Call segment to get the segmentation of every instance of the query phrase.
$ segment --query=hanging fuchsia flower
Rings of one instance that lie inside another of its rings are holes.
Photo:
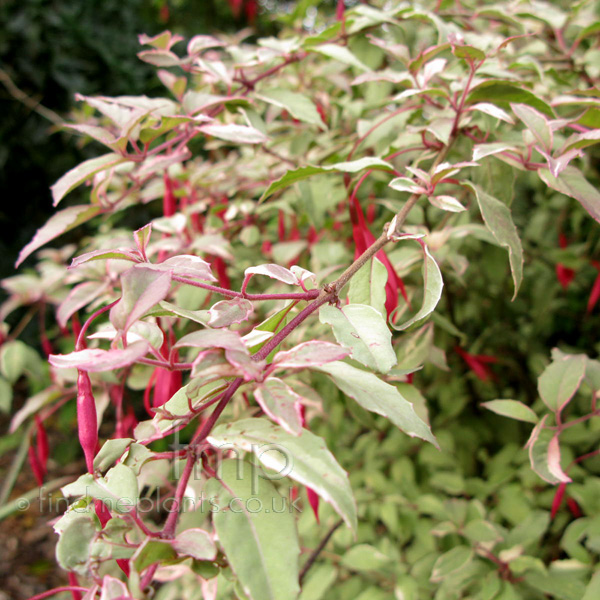
[[[493,364],[497,362],[498,358],[488,355],[478,355],[470,354],[456,345],[454,349],[458,355],[459,354],[478,378],[482,381],[486,382],[495,377],[488,364]]]
[[[344,18],[345,7],[344,0],[338,0],[336,10],[336,19],[341,22]]]
[[[84,453],[87,467],[89,472],[93,474],[93,462],[95,455],[98,442],[98,429],[96,406],[89,377],[86,371],[78,370],[77,389],[78,389],[77,402],[77,408],[78,430],[80,443]]]
[[[370,246],[376,241],[366,222],[362,209],[354,193],[350,199],[349,207],[352,224],[352,229],[355,248],[355,259],[359,256]],[[392,314],[398,305],[398,294],[400,293],[406,302],[409,304],[408,298],[403,281],[397,274],[387,255],[384,250],[381,250],[375,255],[385,266],[388,273],[388,279],[386,285],[386,301],[385,306],[388,316]]]

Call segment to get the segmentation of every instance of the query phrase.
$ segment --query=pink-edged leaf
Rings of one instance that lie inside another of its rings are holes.
[[[83,371],[98,372],[112,370],[131,365],[141,358],[145,356],[149,348],[148,342],[144,341],[139,341],[130,345],[124,349],[113,349],[109,350],[95,349],[87,349],[63,355],[50,355],[49,360],[50,364],[57,368],[77,368]]]
[[[595,220],[600,222],[600,192],[591,184],[586,179],[580,171],[574,167],[569,166],[560,173],[558,178],[551,174],[549,170],[544,169],[540,169],[538,173],[540,177],[548,186],[557,191],[578,200],[582,205]]]
[[[146,250],[151,237],[152,229],[152,223],[150,223],[145,226],[135,231],[133,235],[138,250],[141,256],[144,257],[146,256]]]
[[[56,315],[57,321],[60,327],[65,327],[70,317],[78,310],[86,306],[96,298],[101,295],[108,286],[107,282],[90,281],[86,281],[74,287],[58,307]]]
[[[566,355],[552,361],[546,368],[538,380],[538,390],[543,401],[550,410],[558,412],[562,411],[572,398],[580,386],[585,374],[587,359],[585,355]]]
[[[302,431],[301,397],[281,379],[274,377],[270,377],[261,384],[256,387],[254,391],[255,399],[268,417],[292,435],[300,435]]]
[[[192,55],[200,53],[204,49],[224,46],[225,44],[216,38],[212,36],[208,35],[196,35],[189,40],[187,47],[187,54]]]
[[[445,178],[450,177],[459,172],[461,169],[469,167],[476,167],[480,166],[479,163],[472,161],[462,161],[464,162],[453,163],[443,163],[437,166],[431,179],[432,183],[436,183],[441,180]]]
[[[533,108],[524,104],[511,104],[511,107],[516,116],[522,121],[537,141],[546,152],[551,152],[553,143],[553,132],[547,117],[540,112]]]
[[[232,324],[236,324],[247,320],[253,312],[253,306],[251,302],[242,298],[236,298],[229,300],[219,301],[211,307],[209,311],[210,317],[208,324],[210,327],[219,328],[228,326]]]
[[[548,468],[550,473],[561,482],[567,483],[571,481],[571,479],[564,472],[560,464],[561,460],[559,441],[559,435],[555,434],[548,444]]]
[[[350,355],[350,351],[343,347],[333,343],[315,340],[302,343],[288,351],[281,351],[276,354],[273,360],[273,364],[280,368],[302,369],[325,364],[343,359]]]
[[[238,333],[233,331],[225,330],[215,330],[207,329],[189,333],[178,340],[174,346],[175,348],[186,347],[193,347],[201,349],[220,348],[233,351],[248,353],[247,349]]]
[[[414,182],[412,179],[404,177],[399,177],[392,180],[389,184],[391,188],[397,191],[403,192],[407,192],[413,194],[426,194],[427,190],[425,187]]]
[[[55,184],[51,186],[54,206],[56,206],[64,196],[76,187],[80,185],[97,173],[108,169],[127,160],[124,157],[115,153],[110,153],[105,155],[85,161],[61,177]]]
[[[170,288],[171,280],[171,272],[160,272],[142,265],[132,267],[121,274],[122,298],[110,311],[110,318],[111,322],[117,330],[125,331],[155,305],[166,298]]]
[[[154,36],[149,36],[146,34],[142,34],[138,35],[138,40],[141,45],[149,45],[155,48],[160,49],[169,50],[174,45],[184,39],[183,37],[178,34],[173,34],[167,30]]]
[[[509,150],[515,152],[518,150],[514,145],[501,142],[495,142],[493,143],[488,143],[475,145],[473,149],[473,161],[477,161],[484,157],[489,156],[503,152]]]
[[[197,256],[191,255],[179,255],[168,259],[158,264],[147,265],[150,269],[162,271],[171,271],[174,275],[199,279],[206,281],[218,281],[212,274],[209,263]]]
[[[68,267],[71,269],[88,262],[98,260],[106,260],[110,259],[119,260],[124,260],[132,262],[140,262],[140,258],[136,251],[132,249],[114,249],[109,250],[97,250],[86,253],[73,259],[71,265]]]
[[[467,210],[457,199],[451,196],[446,195],[430,196],[428,201],[434,206],[442,210],[450,212],[459,212]]]
[[[50,241],[73,228],[93,218],[101,212],[101,207],[93,205],[80,205],[67,208],[53,215],[36,233],[33,238],[21,251],[14,267],[17,267],[31,254],[36,250]]]
[[[560,153],[583,148],[600,143],[600,129],[593,129],[595,130],[588,131],[570,136],[566,141]]]
[[[571,160],[575,158],[583,157],[584,155],[582,151],[578,149],[572,149],[556,157],[552,156],[538,147],[538,151],[543,155],[547,162],[549,170],[554,177],[559,177],[560,173],[566,169]]]
[[[245,270],[245,275],[251,275],[258,274],[267,276],[287,284],[294,285],[298,285],[298,278],[287,268],[274,264],[264,264],[259,266],[250,267]]]
[[[495,105],[490,103],[484,102],[480,102],[482,103],[477,103],[469,107],[468,111],[477,111],[482,112],[500,120],[502,120],[511,124],[514,124],[514,120],[507,112]]]
[[[172,67],[181,64],[182,60],[178,55],[168,50],[157,49],[153,50],[145,50],[137,53],[138,58],[143,61],[152,65],[160,67]]]
[[[205,134],[227,141],[234,142],[237,144],[261,144],[267,141],[268,137],[258,130],[253,127],[231,124],[224,125],[218,124],[200,126],[198,130]]]

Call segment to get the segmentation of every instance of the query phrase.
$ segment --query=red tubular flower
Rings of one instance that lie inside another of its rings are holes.
[[[480,380],[486,382],[489,380],[494,378],[494,374],[489,367],[488,364],[492,364],[497,362],[497,357],[486,355],[474,355],[465,351],[458,346],[455,346],[454,350],[466,362],[469,367]]]
[[[42,468],[45,474],[47,471],[47,461],[49,457],[49,446],[46,431],[42,422],[39,416],[35,414],[37,448],[36,446],[37,457]]]
[[[173,182],[168,175],[165,171],[163,178],[165,189],[163,199],[163,214],[166,218],[174,215],[176,211],[176,200],[174,192],[174,187]]]
[[[568,497],[566,501],[569,509],[572,514],[574,518],[579,518],[583,516],[583,514],[577,502],[572,498]]]
[[[216,273],[219,283],[220,287],[227,289],[231,289],[231,283],[228,275],[226,271],[226,265],[224,261],[221,257],[215,257],[212,263]]]
[[[353,236],[355,247],[355,259],[359,256],[372,244],[376,241],[365,220],[363,212],[355,194],[351,196],[349,206],[353,232]],[[384,264],[388,273],[388,280],[386,284],[386,300],[385,307],[389,317],[398,306],[398,293],[401,293],[405,301],[409,304],[409,302],[403,281],[397,274],[393,266],[389,260],[384,250],[380,250],[375,256]]]
[[[593,265],[599,272],[595,280],[588,300],[586,312],[589,314],[592,312],[595,306],[600,298],[600,262],[596,261],[591,261]]]
[[[566,488],[566,483],[562,481],[559,485],[554,496],[551,509],[551,513],[550,518],[553,520],[560,509],[565,492]]]
[[[86,371],[78,370],[77,389],[78,389],[77,402],[77,408],[78,430],[80,443],[84,453],[87,467],[89,472],[93,474],[93,462],[95,455],[98,442],[98,429],[96,406],[89,377]]]
[[[68,576],[68,581],[70,586],[77,587],[80,585],[77,577],[75,573],[69,571]],[[73,600],[81,600],[82,597],[79,591],[75,590],[72,590],[71,593]]]
[[[308,501],[315,516],[317,523],[320,523],[319,516],[319,496],[315,493],[313,489],[306,487]]]
[[[127,578],[129,578],[130,572],[129,559],[116,559],[116,561],[118,565],[121,569]]]
[[[557,279],[565,291],[574,278],[575,272],[573,269],[565,267],[562,263],[557,263],[555,267]],[[568,241],[565,235],[561,231],[559,234],[559,246],[562,250],[568,246]]]
[[[245,8],[245,12],[246,18],[249,23],[254,23],[256,16],[258,12],[258,7],[257,0],[246,0]]]
[[[345,7],[344,0],[338,0],[336,10],[336,19],[341,22],[344,18]]]
[[[285,241],[286,236],[285,217],[283,210],[279,210],[278,213],[278,235],[279,241]]]
[[[33,446],[30,446],[28,450],[28,456],[30,465],[38,486],[42,487],[44,480],[44,476],[45,474],[43,469],[39,462],[39,460]]]
[[[94,501],[94,508],[97,516],[100,522],[102,528],[104,528],[107,523],[111,518],[111,514],[107,506],[103,502],[102,500],[96,499]]]

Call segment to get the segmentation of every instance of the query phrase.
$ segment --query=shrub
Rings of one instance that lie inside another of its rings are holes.
[[[583,152],[598,142],[597,23],[589,1],[567,10],[541,2],[464,6],[452,2],[359,4],[347,11],[340,1],[334,21],[311,11],[281,17],[288,24],[278,37],[246,43],[243,36],[193,36],[184,52],[178,35],[141,36],[140,59],[156,66],[170,97],[81,97],[82,109],[69,127],[109,150],[71,170],[51,188],[56,206],[75,188],[90,182],[90,203],[61,207],[21,253],[19,263],[64,232],[88,222],[94,233],[80,245],[40,251],[35,268],[3,282],[10,296],[2,308],[2,318],[24,303],[56,312],[56,325],[42,332],[49,372],[21,341],[5,341],[0,355],[6,390],[23,374],[36,392],[13,417],[13,430],[32,420],[30,462],[41,484],[50,454],[43,424],[76,400],[78,431],[87,471],[61,491],[74,502],[54,526],[58,534],[57,561],[70,575],[69,591],[111,598],[193,598],[240,598],[285,600],[291,598],[581,599],[596,598],[600,483],[597,470],[599,362],[585,355],[596,351],[594,310],[600,291],[595,273],[600,202],[593,165]],[[140,226],[132,232],[118,226],[124,217]]]

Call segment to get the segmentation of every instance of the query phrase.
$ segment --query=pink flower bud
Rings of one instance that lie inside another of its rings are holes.
[[[93,474],[93,462],[95,455],[98,442],[96,406],[89,377],[86,371],[78,370],[77,389],[78,387],[77,404],[78,430],[80,443],[85,455],[86,463],[89,472]]]

